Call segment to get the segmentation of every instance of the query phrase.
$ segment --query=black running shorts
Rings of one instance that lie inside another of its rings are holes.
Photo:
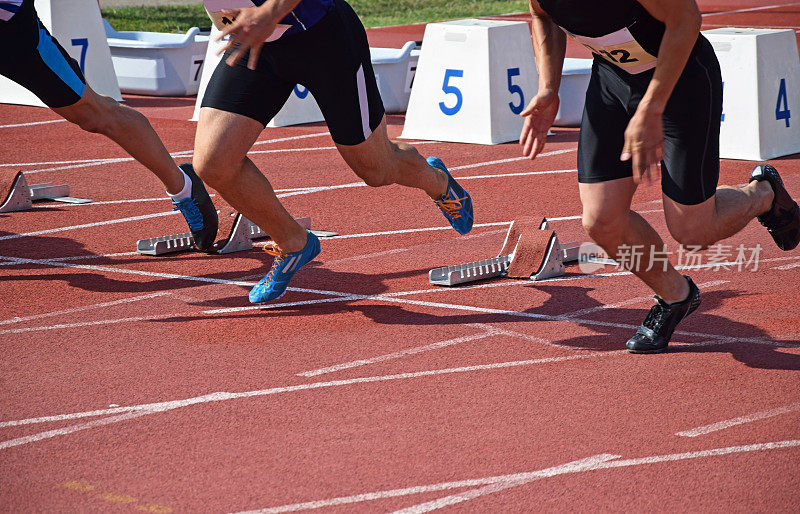
[[[66,107],[75,103],[82,97],[86,86],[86,81],[78,63],[71,57],[41,23],[35,11],[33,0],[25,0],[18,11],[9,21],[0,21],[0,74],[19,84],[32,92],[48,106],[52,108]]]
[[[256,71],[247,69],[247,56],[231,67],[225,63],[226,55],[214,71],[202,102],[202,106],[242,115],[256,120],[265,125],[280,111],[297,83],[310,91],[321,109],[334,141],[341,145],[356,145],[366,140],[380,123],[384,115],[384,109],[372,67],[368,42],[364,28],[354,10],[344,0],[337,0],[334,9],[306,31],[282,37],[263,45]]]
[[[674,89],[663,114],[664,150],[662,165],[662,190],[671,200],[684,205],[694,205],[706,201],[715,194],[719,173],[719,135],[722,107],[722,84],[719,63],[709,42],[701,35]],[[595,58],[586,97],[578,147],[578,167],[579,183],[601,182],[632,176],[632,161],[621,162],[619,158],[624,144],[624,132],[647,88],[653,71],[632,75],[601,59]]]

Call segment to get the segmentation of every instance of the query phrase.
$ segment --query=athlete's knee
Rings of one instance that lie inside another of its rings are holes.
[[[216,188],[224,188],[226,184],[236,182],[242,171],[244,158],[234,158],[219,152],[205,152],[201,151],[195,153],[193,159],[193,166],[198,176],[206,183]]]
[[[582,217],[582,223],[586,232],[592,240],[604,247],[618,245],[623,239],[627,229],[628,221],[627,216],[616,215],[606,212],[600,212],[584,211]]]

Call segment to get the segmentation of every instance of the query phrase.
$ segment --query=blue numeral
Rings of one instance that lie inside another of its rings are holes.
[[[776,120],[785,120],[786,127],[790,127],[790,122],[791,112],[788,107],[788,103],[785,78],[782,78],[780,82],[777,100],[776,110],[775,112]]]
[[[447,107],[444,102],[439,102],[439,106],[442,112],[446,115],[451,116],[459,112],[462,106],[463,101],[463,97],[460,89],[455,86],[448,84],[451,77],[463,77],[463,70],[450,69],[446,69],[445,72],[442,90],[447,94],[452,94],[456,96],[456,104],[452,107]]]
[[[309,90],[305,88],[304,87],[301,91],[301,87],[299,84],[294,87],[294,92],[298,98],[303,99],[309,94]]]
[[[71,39],[72,46],[81,46],[81,55],[79,60],[79,64],[81,72],[85,73],[85,64],[89,43],[87,38],[77,38],[75,39]]]
[[[507,72],[508,89],[511,94],[517,94],[519,97],[519,102],[516,106],[512,101],[508,104],[512,112],[517,115],[521,113],[524,107],[524,103],[525,101],[522,89],[517,85],[512,83],[512,78],[521,74],[519,68],[509,68]]]

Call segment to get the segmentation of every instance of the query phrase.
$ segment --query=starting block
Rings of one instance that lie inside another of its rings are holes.
[[[35,184],[29,186],[23,173],[14,171],[0,171],[0,193],[6,191],[5,197],[0,197],[0,212],[12,212],[32,208],[32,202],[42,200],[49,200],[67,203],[80,204],[91,203],[89,199],[74,198],[69,196],[70,192],[69,186],[65,184],[58,185],[51,183]]]
[[[578,243],[568,243],[562,247],[554,230],[550,229],[546,218],[526,218],[512,222],[500,253],[497,257],[477,261],[464,264],[433,269],[429,273],[429,280],[431,284],[451,286],[483,279],[501,276],[526,279],[536,281],[563,275],[566,258],[577,258]]]
[[[253,249],[252,241],[270,237],[263,230],[238,212],[231,212],[225,217],[233,219],[227,228],[227,237],[219,240],[212,245],[212,250],[207,253],[215,254],[225,254]],[[194,250],[194,241],[191,233],[183,233],[144,239],[137,241],[137,250],[138,254],[157,256],[174,253]],[[295,219],[305,229],[310,229],[311,221],[309,217]],[[221,230],[225,219],[220,219]]]

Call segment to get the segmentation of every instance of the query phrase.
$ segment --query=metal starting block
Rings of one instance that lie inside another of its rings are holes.
[[[232,213],[234,219],[227,237],[216,242],[209,253],[225,254],[252,249],[252,240],[262,239],[270,237],[263,230],[239,213]],[[182,233],[173,235],[150,238],[137,241],[137,250],[139,254],[156,256],[194,250],[194,240],[190,233]],[[311,223],[310,217],[302,217],[295,220],[305,229],[310,229]]]
[[[476,261],[464,264],[433,269],[429,273],[429,280],[431,284],[451,286],[488,278],[502,276],[534,280],[542,280],[563,275],[565,262],[577,260],[580,243],[568,243],[562,246],[559,242],[555,231],[549,228],[546,218],[527,218],[512,222],[499,255],[494,258]]]
[[[13,212],[31,208],[34,201],[47,200],[77,204],[91,203],[89,199],[74,198],[69,196],[70,190],[67,184],[58,185],[51,183],[36,184],[29,186],[23,172],[3,170],[0,173],[0,195],[5,191],[5,195],[0,197],[0,212]]]

